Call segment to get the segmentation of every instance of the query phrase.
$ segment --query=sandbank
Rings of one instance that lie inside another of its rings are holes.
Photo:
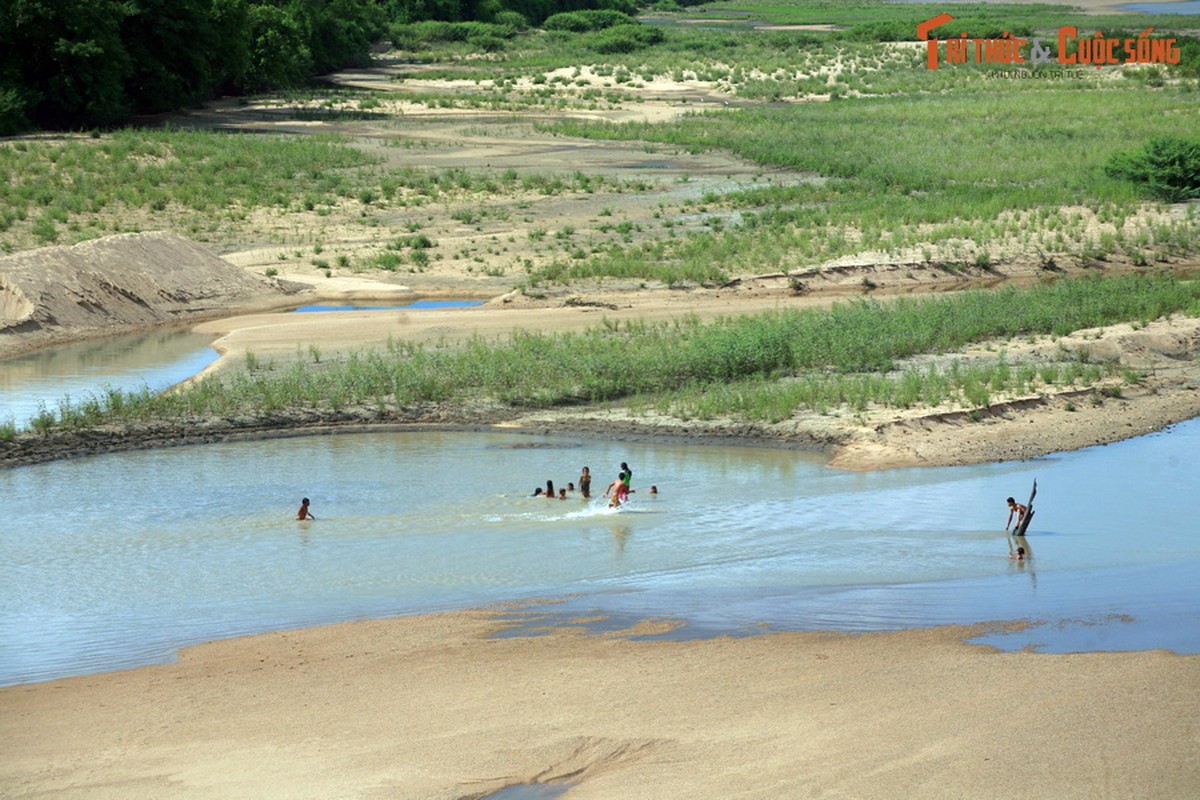
[[[540,637],[492,638],[503,624],[503,611],[485,610],[345,624],[213,643],[183,651],[179,663],[0,690],[0,732],[6,753],[0,770],[6,797],[117,798],[479,798],[510,785],[569,783],[569,798],[769,798],[811,796],[879,798],[1186,798],[1200,794],[1200,721],[1200,657],[1153,652],[1073,655],[1001,654],[961,641],[982,628],[867,634],[778,634],[684,642],[633,640],[621,634],[585,635],[568,627]]]

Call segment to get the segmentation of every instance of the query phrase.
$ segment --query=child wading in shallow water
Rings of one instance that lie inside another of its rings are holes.
[[[628,501],[632,471],[624,461],[621,465],[621,470],[616,480],[609,484],[605,492],[606,497],[611,497],[610,506],[616,507]]]
[[[297,513],[296,520],[316,519],[309,510],[310,502],[309,498],[303,498],[301,505]]]
[[[618,480],[619,484],[617,488],[618,500],[622,503],[628,501],[628,496],[631,490],[630,487],[632,475],[632,471],[626,462],[622,462]]]
[[[1014,531],[1020,531],[1021,525],[1028,508],[1024,505],[1016,502],[1014,498],[1010,496],[1006,500],[1009,510],[1008,518],[1005,529],[1007,532],[1012,524],[1014,516],[1016,516],[1016,524],[1013,528]]]

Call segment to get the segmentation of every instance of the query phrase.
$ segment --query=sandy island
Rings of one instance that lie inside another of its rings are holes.
[[[889,286],[886,277],[899,270],[872,264],[810,276],[810,289],[797,296],[786,275],[750,276],[721,287],[578,289],[568,287],[531,297],[515,291],[493,296],[482,306],[463,309],[305,314],[266,310],[322,301],[399,305],[419,296],[409,287],[367,275],[315,282],[303,274],[247,284],[251,274],[181,238],[166,234],[137,234],[7,257],[8,279],[0,270],[0,295],[27,320],[53,319],[54,325],[22,322],[0,338],[0,357],[50,343],[163,325],[184,325],[211,336],[222,357],[199,377],[242,365],[250,352],[260,359],[303,359],[315,347],[326,361],[398,340],[423,343],[464,341],[475,336],[499,341],[519,329],[547,332],[575,331],[627,320],[663,321],[687,316],[701,318],[820,306],[862,296],[861,276],[868,271],[882,286],[869,294],[881,299],[974,286],[981,278],[910,267]],[[1146,377],[1137,385],[1119,385],[1119,396],[1101,396],[1095,388],[1064,387],[1028,396],[996,397],[981,416],[959,406],[904,409],[877,407],[854,413],[800,413],[776,425],[724,419],[700,421],[631,413],[619,405],[563,408],[533,412],[490,406],[382,410],[375,408],[276,414],[270,419],[238,419],[58,432],[52,436],[25,434],[0,444],[0,467],[135,448],[347,430],[374,425],[450,425],[475,429],[493,426],[532,433],[561,432],[623,438],[671,437],[826,451],[834,468],[861,470],[1019,460],[1122,440],[1200,415],[1200,319],[1177,316],[1145,325],[1119,325],[1079,331],[1069,336],[982,344],[940,359],[988,358],[1002,348],[1012,360],[1050,358],[1066,350],[1135,369]],[[49,264],[68,269],[83,250],[90,258],[90,279],[67,294]],[[436,273],[424,276],[421,296],[472,296],[447,275],[439,289]],[[1036,280],[1036,268],[1018,263],[993,270],[989,280]],[[155,283],[149,253],[183,266]],[[1179,274],[1194,274],[1196,263],[1174,265]],[[177,274],[207,276],[193,287]],[[27,298],[60,298],[67,297],[37,304]]]

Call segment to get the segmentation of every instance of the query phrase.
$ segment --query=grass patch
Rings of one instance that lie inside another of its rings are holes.
[[[608,253],[582,267],[549,266],[532,277],[550,281],[579,277],[662,273],[664,265],[697,276],[706,264],[710,280],[722,274],[791,269],[871,249],[894,254],[932,244],[939,260],[994,264],[987,247],[993,242],[1010,251],[1067,253],[1090,258],[1121,254],[1137,259],[1147,246],[1165,255],[1195,253],[1199,223],[1194,210],[1155,226],[1126,223],[1145,207],[1137,186],[1105,172],[1105,165],[1131,143],[1200,128],[1200,107],[1185,89],[1149,93],[1131,88],[1079,91],[1060,88],[1019,89],[1000,87],[975,94],[954,94],[933,100],[917,96],[861,98],[853,102],[747,108],[696,115],[671,123],[606,125],[563,121],[546,127],[571,136],[656,142],[697,152],[724,149],[760,164],[828,176],[828,180],[742,191],[707,200],[742,212],[741,226]],[[1116,140],[1093,122],[1110,114],[1129,121],[1128,138]],[[1108,224],[1097,234],[1095,221]]]
[[[113,392],[79,405],[67,399],[34,421],[37,431],[85,427],[104,421],[180,420],[206,416],[266,416],[280,412],[353,407],[403,408],[428,404],[492,400],[515,407],[545,407],[626,399],[641,408],[655,399],[673,413],[692,417],[722,414],[780,420],[801,407],[824,409],[835,404],[861,408],[870,403],[908,405],[958,399],[973,406],[985,406],[992,396],[1020,385],[1095,382],[1112,376],[1115,365],[1091,364],[1075,359],[1038,370],[1029,365],[956,366],[947,372],[891,374],[896,360],[917,354],[951,352],[971,342],[1022,335],[1055,334],[1122,321],[1147,321],[1198,305],[1200,284],[1163,275],[1056,281],[1031,288],[967,292],[952,296],[890,302],[858,301],[823,310],[787,311],[701,323],[693,319],[661,324],[606,324],[586,332],[549,335],[519,332],[502,344],[473,340],[460,347],[429,348],[395,343],[385,351],[356,354],[339,363],[277,365],[247,356],[247,369],[231,376],[218,376],[167,394]]]

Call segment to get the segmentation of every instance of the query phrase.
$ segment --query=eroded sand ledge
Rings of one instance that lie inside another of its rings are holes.
[[[184,651],[180,663],[0,690],[0,734],[6,746],[0,773],[7,797],[155,798],[476,798],[514,783],[569,782],[571,798],[764,798],[827,796],[866,798],[1186,798],[1199,793],[1200,657],[1154,652],[1074,655],[1002,654],[961,641],[981,627],[869,634],[779,634],[685,642],[632,641],[619,634],[597,636],[566,629],[541,637],[491,638],[500,625],[493,611],[467,612],[355,623],[219,642]]]

